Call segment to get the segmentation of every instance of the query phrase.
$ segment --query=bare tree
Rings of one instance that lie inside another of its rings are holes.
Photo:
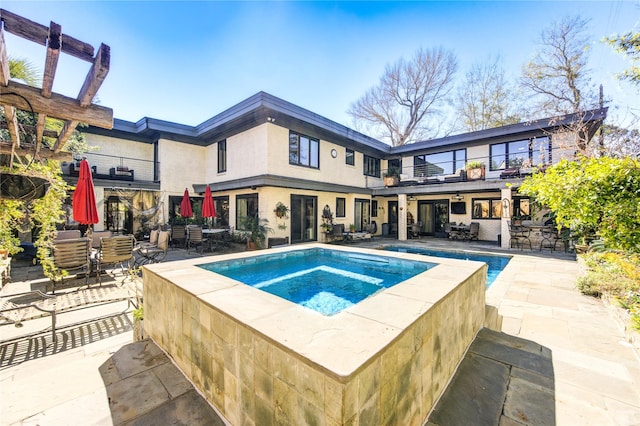
[[[440,124],[428,119],[439,114],[439,108],[446,104],[446,99],[451,90],[454,75],[457,69],[457,61],[454,54],[440,47],[431,49],[418,48],[410,61],[402,59],[387,67],[378,85],[368,90],[364,96],[350,106],[348,113],[352,118],[357,128],[363,129],[394,146],[398,146],[436,136],[434,129]]]
[[[588,21],[578,16],[568,16],[546,28],[541,34],[540,41],[540,47],[531,61],[523,66],[522,71],[521,84],[530,92],[535,103],[536,113],[544,113],[548,115],[575,113],[594,106],[596,99],[595,92],[590,85],[588,62],[589,46],[587,32]]]
[[[639,86],[640,86],[640,32],[629,32],[620,36],[616,35],[609,37],[607,37],[603,40],[606,42],[618,52],[627,57],[632,65],[617,76],[621,79],[626,79]]]
[[[505,77],[505,72],[500,57],[489,58],[484,62],[480,62],[473,64],[470,70],[466,73],[465,80],[458,90],[456,96],[456,115],[463,122],[459,125],[463,131],[475,131],[520,122],[520,117],[513,106],[514,95],[515,91],[512,83]]]
[[[640,131],[637,129],[632,129],[624,128],[613,125],[604,125],[604,148],[601,154],[611,157],[618,158],[631,157],[636,158],[640,158]]]

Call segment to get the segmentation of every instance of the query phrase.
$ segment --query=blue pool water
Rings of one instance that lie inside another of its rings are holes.
[[[390,257],[318,248],[308,249],[205,264],[200,267],[239,281],[319,312],[328,316],[335,314],[382,290],[423,272],[437,264],[429,262],[411,261]]]
[[[417,254],[421,254],[431,256],[467,260],[486,262],[488,266],[487,287],[488,287],[493,283],[495,279],[506,266],[510,260],[511,256],[496,255],[488,254],[481,254],[457,251],[450,251],[404,246],[387,246],[383,248],[390,251],[403,252]]]

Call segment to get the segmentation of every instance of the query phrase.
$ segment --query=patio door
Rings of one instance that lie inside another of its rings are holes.
[[[398,201],[388,201],[388,218],[389,234],[397,237],[398,227]]]
[[[449,221],[449,204],[448,200],[428,200],[426,201],[419,201],[418,206],[418,221],[422,223],[421,229],[420,230],[421,234],[439,237],[445,237],[444,228],[445,223]]]
[[[317,241],[317,219],[318,215],[317,206],[317,197],[313,196],[291,195],[291,243],[297,243],[313,241]]]
[[[366,226],[369,224],[370,218],[370,200],[366,199],[356,199],[355,202],[354,219],[354,223],[356,226],[356,231],[361,232],[366,230]]]

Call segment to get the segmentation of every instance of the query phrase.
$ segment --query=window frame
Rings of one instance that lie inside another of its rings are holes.
[[[381,159],[377,158],[364,154],[363,157],[363,174],[366,176],[380,178],[381,176]]]
[[[336,203],[335,207],[336,209],[336,213],[335,218],[339,217],[343,218],[346,217],[346,198],[342,197],[336,197]]]
[[[217,173],[223,173],[227,171],[227,143],[226,139],[217,142]]]
[[[349,148],[345,148],[345,164],[348,165],[355,166],[355,150]]]
[[[528,149],[526,161],[529,167],[547,164],[552,164],[553,158],[553,148],[551,135],[542,135],[525,139],[521,139],[491,144],[489,150],[489,159],[490,171],[502,171],[510,168],[523,167],[528,167],[523,164],[518,165],[510,163],[513,161],[510,157],[516,158],[517,153],[511,153],[509,149],[510,145],[514,146],[518,143],[527,142]],[[545,138],[547,142],[545,147],[546,151],[544,162],[538,154],[542,152],[541,147]],[[503,164],[503,167],[496,167],[494,163],[494,157],[503,157],[499,164]],[[494,154],[494,149],[496,149],[501,146],[503,152],[499,154]]]
[[[288,146],[289,154],[289,164],[292,165],[316,169],[320,169],[320,140],[304,134],[291,130],[289,132],[289,142]],[[303,157],[306,153],[306,162],[303,161]],[[292,149],[295,145],[295,151]]]
[[[479,197],[471,199],[471,219],[488,220],[500,220],[502,217],[502,201],[500,198],[490,197]],[[476,214],[476,206],[475,208],[477,202],[488,202],[488,216],[486,217]],[[499,213],[494,217],[494,205],[499,207]]]
[[[426,177],[447,175],[456,173],[457,170],[465,168],[467,157],[467,152],[466,148],[461,148],[459,149],[442,151],[417,155],[413,155],[413,177]],[[433,163],[427,161],[427,157],[437,155],[448,154],[451,153],[451,159],[445,162]],[[450,172],[443,168],[443,173],[429,173],[429,165],[439,167],[438,164],[444,164],[449,164],[452,170]],[[418,163],[422,160],[422,164]],[[460,156],[463,158],[458,158]]]
[[[251,216],[258,219],[259,209],[259,199],[257,193],[251,194],[240,194],[236,195],[235,204],[236,202],[236,230],[246,230],[243,225],[244,221],[244,218]],[[255,211],[251,212],[247,211],[247,215],[240,216],[240,212],[239,203],[242,200],[255,200]]]

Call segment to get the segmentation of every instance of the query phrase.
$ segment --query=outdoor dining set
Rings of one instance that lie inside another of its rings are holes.
[[[468,225],[461,223],[449,222],[451,223],[445,223],[444,230],[447,235],[449,239],[467,241],[478,240],[478,237],[480,226],[479,222],[472,222]]]

